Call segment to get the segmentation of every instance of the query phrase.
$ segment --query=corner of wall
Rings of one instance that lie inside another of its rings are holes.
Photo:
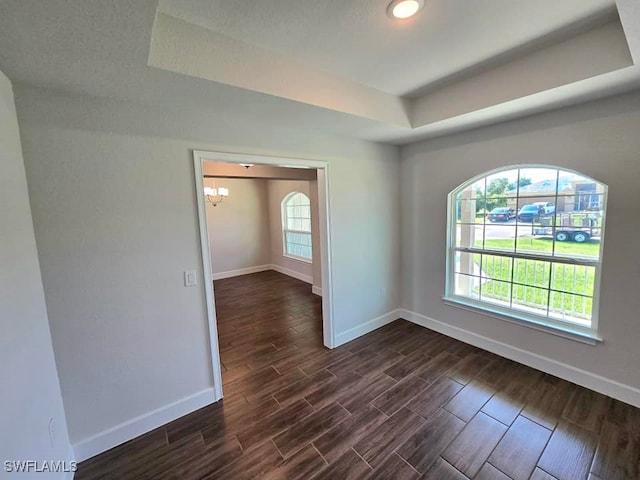
[[[0,164],[0,216],[3,220],[3,232],[0,244],[0,257],[13,259],[0,270],[0,319],[0,363],[10,366],[3,378],[3,392],[0,398],[0,422],[3,430],[0,434],[1,461],[61,461],[66,466],[72,461],[66,415],[62,397],[59,374],[54,353],[35,235],[20,134],[11,81],[0,71],[0,144],[2,148],[2,160]]]
[[[213,387],[209,388],[129,420],[83,440],[73,445],[73,450],[77,461],[83,461],[107,450],[155,429],[167,423],[217,401]]]
[[[335,334],[335,348],[349,342],[361,336],[371,332],[381,327],[401,318],[401,309],[395,309],[385,314],[360,324],[343,332]]]

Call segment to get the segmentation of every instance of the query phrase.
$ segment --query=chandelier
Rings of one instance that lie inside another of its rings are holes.
[[[209,187],[205,187],[204,192],[206,200],[215,207],[217,204],[222,202],[224,198],[229,196],[229,189],[222,187],[215,188]]]

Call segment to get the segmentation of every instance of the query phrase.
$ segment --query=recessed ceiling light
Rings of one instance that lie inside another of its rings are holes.
[[[419,12],[424,6],[424,0],[393,0],[387,8],[387,13],[391,18],[396,19],[405,19],[413,16]]]

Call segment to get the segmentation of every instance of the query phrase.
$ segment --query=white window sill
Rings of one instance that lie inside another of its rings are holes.
[[[283,254],[283,257],[288,259],[296,261],[302,263],[309,264],[313,264],[312,259],[308,259],[287,254]]]
[[[596,331],[567,324],[559,325],[553,322],[521,315],[517,312],[511,311],[507,314],[497,309],[493,309],[490,305],[476,303],[472,300],[454,296],[442,297],[445,304],[472,312],[481,314],[529,328],[572,340],[591,345],[595,345],[603,340]]]

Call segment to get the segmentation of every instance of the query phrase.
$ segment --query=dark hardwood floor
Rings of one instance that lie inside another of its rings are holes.
[[[215,282],[225,400],[197,411],[80,464],[76,479],[188,479],[378,479],[583,480],[640,479],[640,411],[636,408],[402,320],[397,321],[332,351],[322,347],[321,298],[311,294],[309,285],[275,272],[264,272]]]

